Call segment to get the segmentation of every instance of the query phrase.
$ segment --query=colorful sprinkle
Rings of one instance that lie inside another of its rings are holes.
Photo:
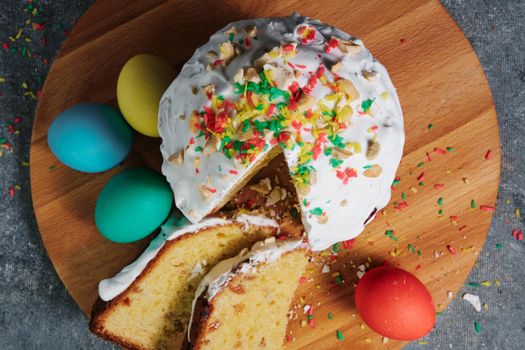
[[[481,211],[488,212],[493,212],[495,211],[495,207],[493,206],[485,205],[481,205],[480,208]]]
[[[482,330],[481,328],[481,324],[477,322],[475,322],[474,324],[475,330],[475,332],[479,334],[479,332],[480,334]]]
[[[394,236],[393,230],[387,230],[385,233],[386,236],[395,241],[399,240],[398,239],[398,238]]]

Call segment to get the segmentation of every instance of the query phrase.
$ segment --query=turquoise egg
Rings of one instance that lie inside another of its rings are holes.
[[[123,161],[130,152],[132,145],[132,130],[120,113],[108,105],[100,104],[79,104],[64,111],[55,118],[48,131],[48,145],[55,156],[65,165],[78,171],[92,173],[105,171],[114,167]]]
[[[173,201],[173,195],[171,189],[164,176],[148,168],[132,168],[123,171],[111,178],[99,194],[95,209],[95,222],[98,229],[104,237],[113,242],[124,243],[135,242],[149,235],[163,223],[169,215]]]

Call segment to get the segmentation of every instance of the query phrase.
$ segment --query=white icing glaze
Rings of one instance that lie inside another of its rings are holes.
[[[385,68],[375,60],[360,40],[328,25],[295,14],[289,17],[246,20],[232,23],[211,36],[210,41],[198,49],[165,93],[160,103],[159,120],[159,131],[163,141],[161,149],[164,160],[162,169],[175,194],[176,205],[190,221],[197,222],[214,210],[231,190],[272,147],[269,132],[263,135],[268,148],[243,165],[237,160],[228,158],[220,151],[207,156],[197,150],[205,145],[206,139],[190,131],[190,116],[194,110],[200,111],[211,103],[200,88],[209,84],[215,85],[215,94],[232,101],[239,100],[239,95],[234,93],[233,78],[240,68],[251,67],[256,59],[282,43],[293,43],[298,53],[292,57],[281,55],[271,58],[264,64],[264,69],[286,69],[302,89],[307,85],[310,77],[322,66],[327,67],[321,75],[330,84],[338,77],[351,81],[360,96],[350,103],[343,98],[335,102],[327,97],[332,91],[324,84],[317,83],[308,94],[320,100],[329,110],[344,105],[352,107],[351,122],[338,133],[344,143],[349,144],[354,154],[333,164],[334,155],[323,151],[307,165],[314,169],[316,180],[307,193],[299,193],[303,223],[313,250],[322,250],[337,242],[353,238],[363,231],[366,220],[374,209],[380,210],[388,203],[394,178],[402,153],[404,142],[403,117],[397,94]],[[219,45],[229,40],[226,31],[236,27],[235,41],[244,36],[242,29],[249,25],[257,26],[257,38],[226,66],[207,71],[207,66],[210,61],[206,54],[210,51],[219,52]],[[303,124],[298,132],[292,132],[290,125],[287,130],[291,135],[289,142],[297,146],[299,141],[311,146],[318,138],[309,131],[320,120],[310,120],[309,124]],[[284,147],[284,155],[290,169],[297,168],[301,160],[300,153],[303,147]],[[339,47],[326,51],[332,37],[353,42],[359,49],[344,53]],[[366,153],[371,141],[379,142],[381,149],[375,160],[367,160]],[[379,177],[368,177],[363,174],[375,163],[383,169]],[[304,42],[299,32],[306,26],[314,33],[313,38]],[[168,162],[169,157],[184,150],[184,158],[179,164]],[[336,62],[342,62],[336,76],[329,71]],[[213,189],[206,196],[202,196],[202,186]],[[333,148],[334,142],[328,141],[322,146]],[[367,111],[363,107],[366,102],[373,101]],[[199,89],[196,94],[192,93],[191,86]]]
[[[204,269],[203,267],[207,265],[206,259],[201,261],[198,261],[193,269],[191,274],[189,278],[188,277],[188,281],[190,281],[194,278],[203,274],[205,270]]]
[[[220,290],[237,274],[249,274],[253,272],[255,268],[259,263],[276,261],[281,256],[285,253],[301,248],[309,248],[309,245],[299,239],[277,240],[273,237],[254,244],[250,250],[246,249],[240,252],[237,256],[221,261],[210,270],[202,280],[197,288],[194,299],[192,303],[192,311],[189,326],[190,328],[192,323],[195,306],[198,298],[206,291],[206,300],[211,301]],[[190,330],[188,328],[188,338],[190,334]]]
[[[242,213],[243,214],[240,214],[235,217],[235,221],[238,222],[243,223],[246,227],[250,225],[274,227],[275,228],[279,231],[280,228],[278,223],[274,220],[264,216],[259,216]]]
[[[165,224],[161,226],[161,231],[157,237],[152,240],[146,250],[141,254],[137,260],[122,269],[118,274],[111,278],[100,281],[98,288],[100,298],[105,301],[111,300],[127,289],[146,267],[150,261],[154,259],[166,242],[188,233],[199,231],[206,228],[222,226],[234,223],[242,223],[244,226],[249,225],[278,227],[278,224],[273,220],[263,217],[246,214],[242,214],[232,219],[214,218],[216,217],[208,218],[197,224],[192,224],[177,211],[174,211]]]

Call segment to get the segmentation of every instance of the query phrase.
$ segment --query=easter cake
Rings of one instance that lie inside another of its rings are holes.
[[[226,349],[279,349],[283,346],[288,320],[287,316],[292,299],[308,261],[308,245],[298,239],[280,240],[269,238],[264,241],[257,242],[251,249],[240,252],[237,256],[220,262],[207,274],[198,286],[193,304],[192,320],[186,349],[201,350]],[[260,323],[264,317],[264,326]]]
[[[191,305],[197,286],[205,273],[219,261],[234,256],[240,251],[260,240],[275,235],[279,229],[275,221],[264,217],[245,214],[240,214],[229,218],[223,217],[208,218],[197,224],[192,224],[180,216],[172,216],[162,228],[161,232],[138,259],[115,276],[99,283],[99,298],[93,309],[90,325],[91,331],[103,338],[113,341],[129,349],[159,349],[178,348],[183,340],[191,314]]]
[[[318,251],[358,235],[377,212],[389,202],[391,185],[402,154],[404,141],[403,118],[398,97],[385,68],[375,60],[360,40],[328,25],[295,14],[289,17],[246,20],[232,23],[212,36],[209,42],[198,49],[163,95],[159,105],[158,128],[162,140],[163,172],[171,186],[176,206],[185,217],[183,227],[166,225],[138,260],[113,277],[100,283],[98,300],[92,315],[91,330],[98,335],[132,349],[175,348],[180,345],[188,328],[194,296],[203,308],[196,311],[191,347],[209,349],[231,340],[232,331],[256,321],[257,302],[277,294],[271,329],[254,329],[253,336],[259,344],[276,344],[270,348],[281,348],[286,326],[286,312],[305,265],[307,248]],[[217,267],[220,271],[229,264],[216,295],[210,295],[210,288],[218,284],[211,273],[195,295],[195,289],[206,272],[221,260],[234,256],[257,241],[274,235],[287,219],[288,229],[306,235],[307,243],[300,241],[259,243],[251,253],[242,252],[236,259],[220,263]],[[242,214],[219,219],[213,213],[255,206],[267,217]],[[208,328],[215,318],[221,319],[222,329],[211,334]],[[243,310],[228,309],[234,296],[247,308]],[[248,292],[236,295],[230,286],[245,285]],[[239,338],[244,348],[252,348],[251,339]],[[234,321],[238,317],[247,320],[245,324]]]
[[[365,223],[389,202],[392,183],[402,154],[404,142],[403,116],[395,89],[385,68],[373,57],[360,40],[326,24],[295,14],[289,17],[244,20],[230,24],[212,36],[209,42],[198,49],[163,95],[159,110],[159,133],[162,138],[163,172],[173,189],[176,205],[190,221],[196,223],[225,205],[247,182],[251,177],[274,157],[282,152],[297,194],[301,218],[313,250],[322,250],[335,243],[355,237],[363,230]]]

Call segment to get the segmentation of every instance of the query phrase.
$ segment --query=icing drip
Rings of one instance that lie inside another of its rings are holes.
[[[151,241],[149,245],[139,258],[129,265],[123,268],[118,274],[111,278],[100,281],[98,289],[100,298],[105,301],[111,300],[127,289],[142,272],[150,261],[154,259],[166,242],[174,239],[187,233],[194,232],[210,227],[218,226],[222,226],[237,222],[246,225],[268,226],[279,228],[278,224],[273,220],[264,217],[245,214],[241,214],[232,219],[212,218],[208,218],[197,224],[192,224],[177,211],[174,211],[171,215],[167,222],[161,227],[161,231],[159,235]]]

